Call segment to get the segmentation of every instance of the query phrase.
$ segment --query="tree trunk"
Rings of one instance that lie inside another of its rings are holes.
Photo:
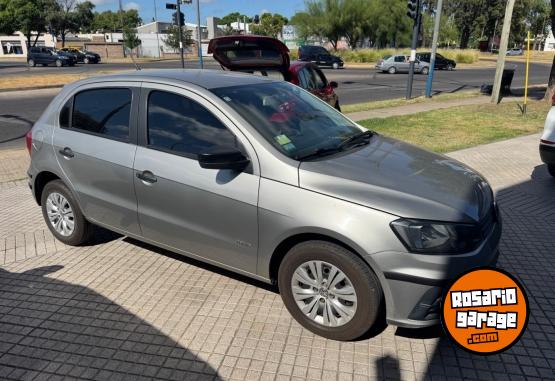
[[[459,48],[462,49],[467,49],[470,37],[470,29],[467,27],[466,27],[461,31],[460,44]]]
[[[553,96],[555,92],[555,57],[554,57],[551,68],[549,77],[548,84],[544,98],[546,101],[551,102]],[[555,31],[555,0],[551,0],[551,5],[552,7],[550,16],[551,18],[551,29]]]
[[[33,46],[36,46],[36,44],[40,35],[40,31],[39,33],[38,31],[34,41]]]

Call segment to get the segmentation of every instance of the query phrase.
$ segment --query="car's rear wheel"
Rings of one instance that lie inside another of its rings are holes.
[[[555,177],[555,164],[548,164],[547,167],[548,171],[551,176]]]
[[[393,66],[389,68],[388,71],[389,74],[395,74],[397,71],[397,69]]]
[[[29,59],[28,62],[28,66],[31,67],[35,67],[36,65],[35,61],[33,59]]]
[[[93,227],[84,217],[74,197],[65,184],[60,180],[55,180],[48,183],[44,188],[41,197],[41,204],[44,219],[49,229],[57,239],[65,244],[75,246],[85,243],[90,239],[93,233]]]
[[[446,68],[449,72],[450,71],[454,70],[454,68],[452,64],[448,64]]]
[[[58,60],[55,61],[55,63],[57,67],[61,67],[63,66],[63,62],[62,61],[58,59]]]
[[[381,308],[382,292],[378,280],[368,265],[352,252],[338,245],[323,241],[308,241],[295,246],[287,253],[280,266],[278,276],[279,289],[283,300],[290,313],[302,326],[319,335],[333,340],[354,340],[365,334],[377,322]]]

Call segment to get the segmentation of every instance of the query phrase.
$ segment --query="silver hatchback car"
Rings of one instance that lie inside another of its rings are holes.
[[[413,328],[437,324],[443,285],[459,273],[473,267],[496,264],[501,225],[491,189],[480,175],[455,160],[367,131],[308,92],[286,82],[245,74],[213,71],[179,70],[146,71],[90,78],[66,86],[45,111],[26,138],[30,154],[29,185],[53,234],[64,243],[78,246],[92,237],[93,224],[278,286],[287,310],[306,328],[325,337],[341,340],[357,339],[380,321]]]

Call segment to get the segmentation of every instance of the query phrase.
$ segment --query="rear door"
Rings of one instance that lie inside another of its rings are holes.
[[[335,107],[336,99],[333,89],[329,85],[323,72],[318,68],[313,65],[307,65],[298,71],[299,81],[301,86],[329,104]]]
[[[258,209],[259,171],[255,152],[246,138],[221,112],[205,99],[192,92],[171,86],[145,83],[141,95],[139,146],[134,166],[139,219],[144,237],[159,244],[182,252],[251,273],[256,273],[258,238]],[[197,159],[198,154],[214,150],[239,149],[251,160],[251,166],[242,172],[201,168]]]
[[[409,65],[410,65],[405,56],[399,55],[398,55],[394,57],[394,65],[398,72],[408,72],[409,70]]]
[[[66,99],[60,114],[59,127],[55,129],[53,136],[53,145],[58,162],[66,178],[71,184],[79,200],[80,206],[88,219],[121,232],[140,235],[137,217],[136,199],[134,190],[133,169],[136,148],[136,127],[138,100],[140,93],[140,82],[111,82],[107,84],[92,84],[83,86],[72,96]]]

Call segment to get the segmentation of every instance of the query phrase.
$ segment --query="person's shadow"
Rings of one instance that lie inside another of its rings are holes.
[[[61,270],[62,266],[49,266],[26,271],[22,273],[12,272],[0,268],[0,379],[50,379],[65,378],[107,380],[171,379],[176,380],[203,379],[220,380],[216,370],[166,335],[120,306],[89,288],[50,278],[45,275]]]

